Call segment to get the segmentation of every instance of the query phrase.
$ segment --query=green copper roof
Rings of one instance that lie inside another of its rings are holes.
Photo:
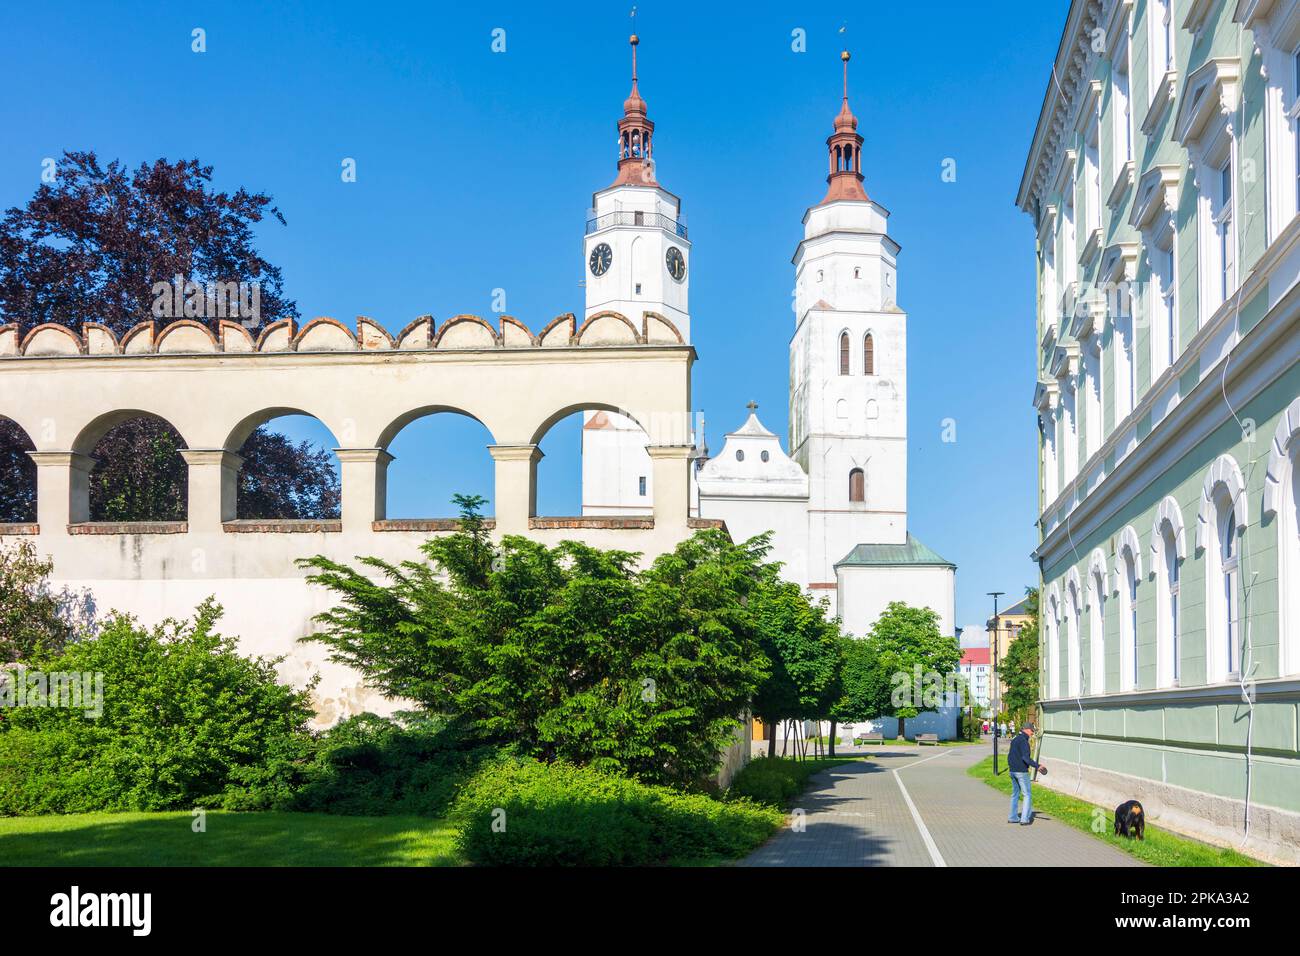
[[[835,564],[836,569],[843,566],[855,567],[876,566],[941,566],[955,569],[955,565],[945,559],[908,533],[905,544],[858,544],[845,557]]]

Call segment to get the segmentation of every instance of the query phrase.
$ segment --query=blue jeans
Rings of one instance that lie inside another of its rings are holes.
[[[1013,787],[1011,796],[1009,822],[1019,821],[1025,823],[1033,819],[1031,785],[1029,772],[1011,772]],[[1023,807],[1018,815],[1017,808],[1020,796],[1023,795]]]

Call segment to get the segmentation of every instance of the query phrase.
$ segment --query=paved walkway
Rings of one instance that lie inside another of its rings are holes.
[[[749,866],[1140,866],[1140,861],[1039,811],[1032,827],[1007,824],[1008,797],[967,774],[965,769],[987,756],[990,748],[982,746],[870,750],[873,759],[851,763],[816,774],[794,809],[804,811],[803,833],[788,826],[740,864]]]

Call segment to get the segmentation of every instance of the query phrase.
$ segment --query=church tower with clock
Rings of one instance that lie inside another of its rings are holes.
[[[632,50],[632,86],[618,124],[617,173],[612,184],[594,193],[584,235],[585,293],[584,321],[611,311],[630,321],[638,335],[644,334],[647,313],[668,321],[686,344],[690,342],[689,288],[691,247],[681,213],[681,200],[661,185],[656,176],[654,126],[638,88],[637,63],[638,36],[629,37]],[[649,437],[632,419],[607,411],[584,413],[582,445],[582,510],[584,516],[644,515],[653,512],[652,463],[645,449]]]

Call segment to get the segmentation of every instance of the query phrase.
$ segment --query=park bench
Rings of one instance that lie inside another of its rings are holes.
[[[930,733],[916,735],[916,741],[918,746],[927,744],[938,745],[939,741],[937,734]]]
[[[873,743],[883,744],[884,739],[882,733],[878,732],[873,732],[860,735],[856,741],[863,744]]]

